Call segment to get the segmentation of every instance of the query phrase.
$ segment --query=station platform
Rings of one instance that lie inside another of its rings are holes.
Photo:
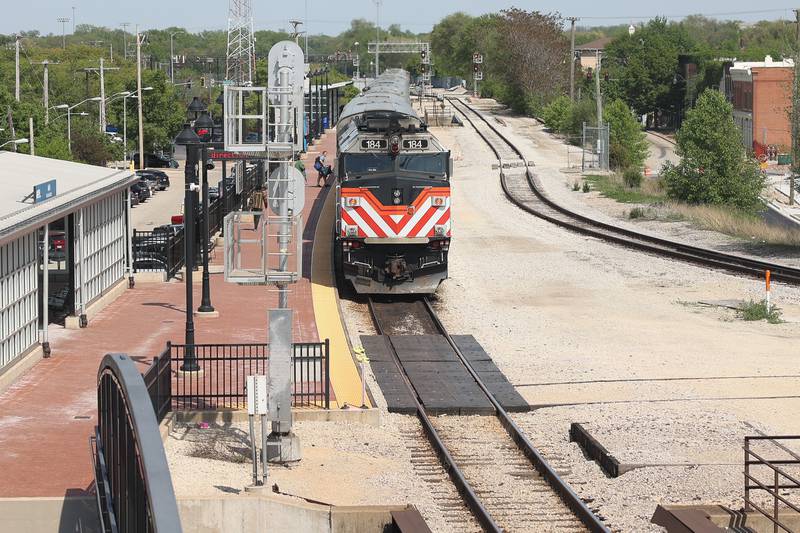
[[[99,363],[107,352],[128,353],[144,370],[164,348],[167,341],[183,343],[185,319],[185,286],[182,282],[144,283],[140,281],[97,315],[88,328],[78,330],[50,329],[52,356],[39,362],[0,395],[0,498],[21,497],[61,497],[86,495],[93,485],[88,440],[97,421],[96,381]],[[329,132],[310,148],[304,159],[309,177],[306,191],[303,277],[291,289],[289,304],[295,311],[293,328],[295,342],[315,342],[328,338],[331,343],[331,409],[361,405],[361,383],[343,330],[330,263],[333,188],[316,188],[313,160],[322,149],[335,154],[335,133]],[[241,286],[225,282],[219,267],[222,263],[222,246],[213,251],[210,282],[212,304],[220,314],[218,318],[195,318],[196,343],[233,343],[264,342],[267,334],[267,310],[277,307],[278,294],[268,287]],[[198,307],[201,297],[201,286],[195,273],[194,305]]]

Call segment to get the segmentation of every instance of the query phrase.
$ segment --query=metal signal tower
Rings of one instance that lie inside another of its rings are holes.
[[[248,86],[252,85],[255,67],[255,41],[253,29],[253,21],[251,0],[229,0],[228,31],[226,66],[226,80],[236,86]]]

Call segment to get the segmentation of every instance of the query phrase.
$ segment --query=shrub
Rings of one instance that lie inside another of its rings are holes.
[[[579,181],[576,180],[573,184],[572,189],[574,191],[579,191],[581,187]]]
[[[643,179],[642,173],[636,168],[626,168],[623,173],[623,180],[626,186],[630,188],[638,188],[641,186]]]
[[[630,167],[642,167],[648,153],[648,148],[645,136],[639,123],[626,103],[620,99],[614,99],[603,109],[603,120],[609,124],[609,159],[612,167],[626,169]]]
[[[766,182],[756,162],[748,156],[741,142],[740,133],[733,119],[732,106],[720,92],[713,90],[705,90],[698,99],[696,107],[690,111],[677,134],[677,152],[682,158],[678,165],[666,164],[663,173],[668,196],[693,204],[706,204],[729,205],[744,211],[755,212],[762,204],[759,196]]]
[[[751,300],[740,307],[739,312],[743,320],[748,321],[756,321],[765,320],[771,324],[775,324],[783,322],[781,318],[781,311],[772,304],[768,310],[765,299],[757,302]]]
[[[645,218],[647,214],[644,208],[640,207],[636,207],[631,209],[629,213],[629,218],[632,219]]]
[[[556,98],[543,108],[542,113],[542,120],[547,127],[554,132],[560,133],[564,132],[569,120],[571,112],[572,104],[569,97],[563,95]]]
[[[585,181],[583,184],[582,191],[583,193],[587,193],[591,191],[591,189],[589,183]]]

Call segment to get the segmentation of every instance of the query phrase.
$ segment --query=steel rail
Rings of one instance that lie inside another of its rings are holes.
[[[565,504],[590,531],[607,533],[610,531],[586,504],[558,474],[549,464],[490,391],[483,382],[468,360],[447,331],[427,297],[423,302],[434,323],[479,387],[484,393],[495,409],[495,414],[509,435],[521,451],[550,486],[555,491]]]
[[[502,533],[503,529],[496,523],[473,489],[439,435],[419,398],[418,394],[406,373],[392,344],[390,352],[395,363],[405,384],[411,392],[416,406],[416,413],[423,427],[425,433],[434,450],[438,455],[443,467],[450,477],[467,505],[483,529],[493,533]],[[368,305],[378,334],[385,335],[385,331],[373,303],[373,297],[368,297]]]
[[[421,299],[436,329],[446,340],[466,369],[493,406],[495,414],[506,431],[518,448],[577,518],[593,533],[606,533],[610,531],[585,503],[555,471],[547,462],[488,389],[448,332],[427,298]],[[417,393],[406,374],[396,353],[392,348],[392,356],[406,384],[412,392],[417,408],[417,412],[433,445],[444,459],[445,467],[461,491],[462,486],[468,489],[469,499],[465,497],[470,508],[474,505],[481,510],[476,516],[483,527],[489,531],[505,531],[498,526],[472,489],[465,476],[460,470],[433,426]],[[369,298],[369,308],[379,334],[385,335],[383,326],[373,303],[373,299]],[[457,471],[457,480],[453,476]]]
[[[550,199],[535,183],[535,175],[531,170],[520,149],[501,132],[481,113],[459,99],[451,97],[448,99],[470,124],[496,155],[500,164],[501,187],[509,200],[522,209],[553,224],[593,237],[650,253],[714,268],[746,274],[755,277],[762,277],[765,270],[770,270],[773,279],[800,285],[800,269],[783,265],[716,251],[685,244],[611,225],[574,212]],[[526,178],[529,188],[544,205],[564,217],[555,216],[534,208],[518,198],[510,191],[503,168],[503,160],[498,148],[476,124],[464,109],[468,110],[488,126],[524,163]]]

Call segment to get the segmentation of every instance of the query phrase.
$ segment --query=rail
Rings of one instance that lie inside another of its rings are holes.
[[[93,457],[98,507],[102,530],[106,532],[129,532],[178,533],[182,531],[175,495],[157,421],[148,390],[133,361],[126,354],[106,354],[99,367],[97,380],[98,406],[98,424],[90,440]]]
[[[492,150],[501,162],[501,185],[506,196],[520,208],[538,217],[570,230],[642,251],[714,268],[746,274],[755,277],[762,277],[766,270],[770,270],[774,279],[796,284],[800,284],[800,269],[783,265],[716,251],[673,241],[604,223],[574,212],[555,202],[542,192],[535,182],[535,177],[520,149],[501,132],[482,114],[458,98],[447,98],[465,118]],[[535,196],[546,207],[556,212],[558,217],[533,207],[513,195],[509,188],[498,148],[477,126],[465,109],[476,116],[523,161],[528,186]]]
[[[482,391],[490,401],[501,424],[518,447],[535,468],[577,518],[592,532],[610,532],[602,522],[546,461],[489,390],[447,331],[427,298],[423,299],[425,309],[439,333],[443,336]],[[502,529],[481,501],[464,474],[457,464],[434,427],[411,382],[402,370],[402,366],[395,354],[395,362],[401,370],[401,375],[416,404],[418,417],[422,423],[425,432],[451,478],[482,527],[487,531],[500,532]],[[368,302],[378,333],[385,334],[371,297]]]
[[[790,533],[797,531],[786,524],[780,517],[781,508],[800,514],[800,503],[792,503],[787,497],[787,492],[800,490],[800,476],[790,474],[783,466],[790,465],[800,465],[800,456],[780,441],[800,442],[800,434],[790,436],[745,436],[744,443],[744,497],[745,511],[750,513],[754,510],[769,520],[773,526],[773,532],[777,533],[781,530]],[[753,449],[753,443],[761,443],[768,444],[773,450],[778,449],[781,455],[768,459],[765,452],[756,453]],[[766,493],[766,499],[772,501],[771,509],[767,509],[763,501],[755,502],[752,492],[761,492]]]
[[[246,408],[246,391],[245,386],[247,375],[269,374],[269,345],[265,343],[245,344],[200,344],[190,345],[193,358],[203,371],[179,375],[180,369],[186,359],[187,345],[169,344],[167,348],[172,377],[171,396],[171,410],[177,411],[196,410],[239,409]],[[297,343],[293,344],[292,369],[292,407],[315,407],[330,408],[330,375],[329,340],[318,343]]]

